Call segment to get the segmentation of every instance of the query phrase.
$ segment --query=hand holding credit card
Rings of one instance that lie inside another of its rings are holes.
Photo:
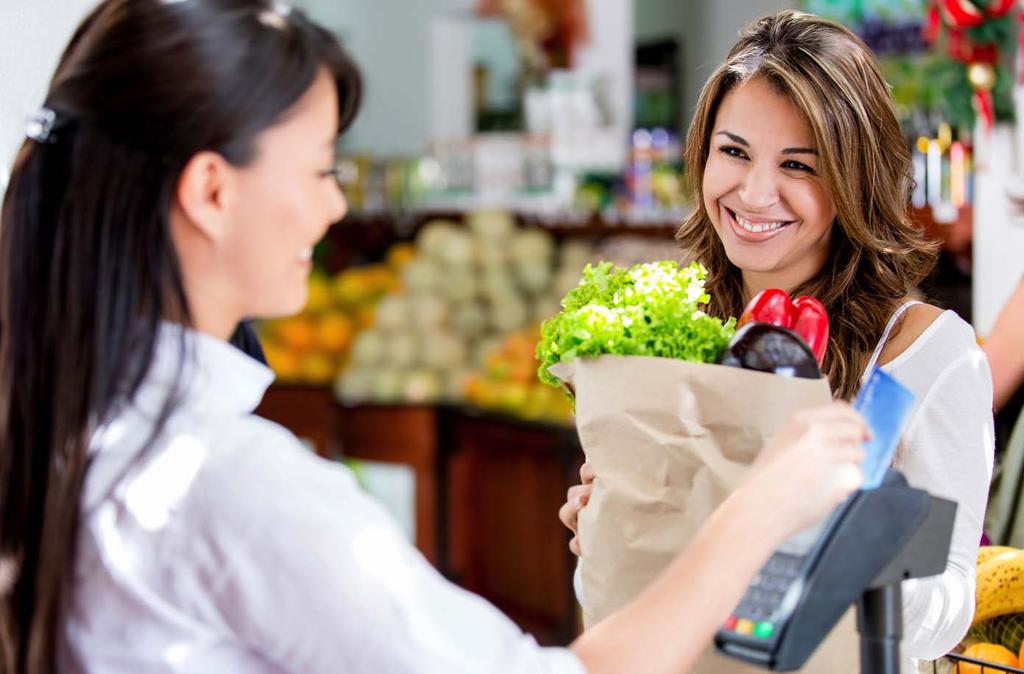
[[[876,368],[858,394],[852,407],[862,415],[870,430],[872,438],[864,444],[865,454],[861,466],[864,477],[862,489],[873,489],[880,485],[890,464],[916,397],[890,375]]]

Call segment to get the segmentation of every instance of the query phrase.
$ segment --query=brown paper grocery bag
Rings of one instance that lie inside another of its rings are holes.
[[[584,624],[589,627],[632,600],[686,546],[713,511],[735,487],[770,435],[796,410],[826,403],[831,399],[827,381],[790,378],[730,367],[643,356],[604,356],[551,366],[550,371],[576,393],[576,425],[586,457],[597,475],[591,498],[579,516]],[[841,674],[858,671],[858,645],[852,613],[848,614],[802,672]],[[693,671],[718,674],[761,671],[709,652]]]

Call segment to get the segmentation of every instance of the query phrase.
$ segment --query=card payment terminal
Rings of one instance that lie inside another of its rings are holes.
[[[877,370],[855,403],[872,429],[874,447],[867,447],[864,469],[865,487],[851,496],[823,521],[786,541],[755,576],[738,607],[716,636],[715,643],[720,652],[775,671],[793,671],[801,668],[851,605],[858,604],[858,628],[861,634],[861,672],[883,673],[899,671],[899,641],[902,634],[901,580],[940,574],[945,570],[956,508],[956,504],[909,487],[900,472],[887,469],[902,426],[891,421],[894,413],[905,418],[913,399],[894,400],[885,390],[896,382]],[[883,407],[890,420],[879,422],[877,409],[865,409],[861,399],[874,396],[870,408]],[[877,477],[870,472],[881,464]]]

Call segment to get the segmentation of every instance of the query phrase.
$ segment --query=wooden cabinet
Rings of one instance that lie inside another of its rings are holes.
[[[324,386],[301,384],[290,384],[286,385],[273,385],[267,392],[256,411],[258,415],[284,426],[301,439],[312,444],[317,454],[324,457],[333,455],[337,451],[333,446],[332,430],[334,426],[335,408],[336,404],[329,388]]]
[[[447,420],[446,439],[447,558],[445,571],[464,587],[489,599],[544,644],[567,644],[577,633],[577,610],[571,582],[575,559],[568,549],[569,534],[556,517],[569,486],[578,482],[578,469],[582,456],[574,430],[540,426],[492,416],[456,413]]]

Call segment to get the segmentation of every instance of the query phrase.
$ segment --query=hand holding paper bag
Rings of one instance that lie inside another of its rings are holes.
[[[552,370],[576,390],[577,429],[588,461],[598,477],[588,503],[579,516],[579,539],[582,552],[585,625],[591,625],[623,605],[651,581],[691,538],[719,504],[737,486],[769,437],[796,411],[831,401],[825,380],[784,379],[773,375],[711,365],[648,357],[603,356],[554,366]]]
[[[827,380],[794,378],[713,364],[733,333],[733,322],[722,324],[698,311],[707,298],[703,291],[703,270],[693,267],[673,272],[671,264],[621,271],[603,267],[586,271],[580,286],[565,299],[563,313],[543,327],[544,338],[538,352],[548,369],[540,373],[548,382],[554,377],[575,394],[577,428],[587,461],[597,476],[586,507],[579,511],[578,538],[581,557],[584,625],[590,627],[634,599],[690,542],[712,513],[740,483],[769,439],[796,412],[831,402]],[[842,647],[822,647],[823,657],[856,663],[854,631],[846,622]],[[741,672],[746,666],[707,655],[696,671]],[[837,672],[834,663],[808,671]],[[780,517],[795,517],[791,509],[779,513]]]

